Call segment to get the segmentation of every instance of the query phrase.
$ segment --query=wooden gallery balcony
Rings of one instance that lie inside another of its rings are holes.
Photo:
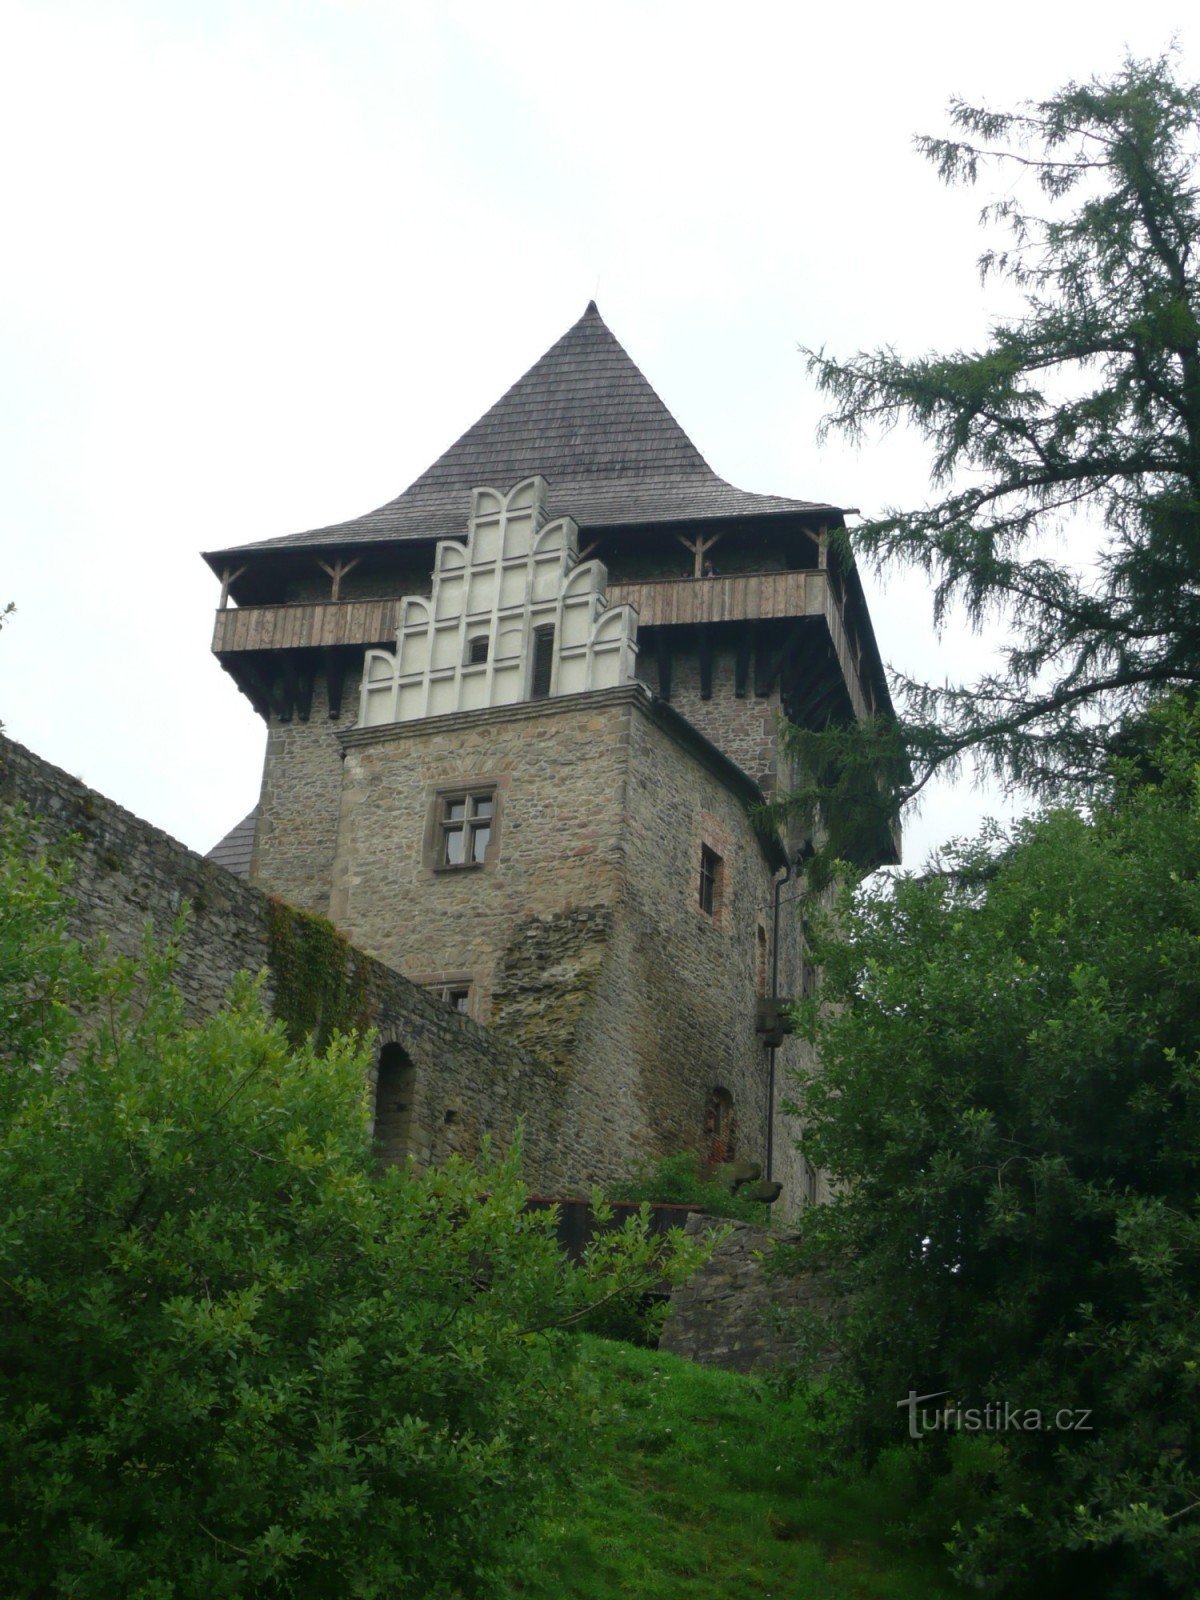
[[[296,603],[218,610],[212,648],[217,655],[235,652],[368,646],[393,644],[399,619],[400,600],[382,599]]]
[[[710,695],[713,651],[732,646],[735,652],[735,693],[765,696],[781,686],[788,715],[803,722],[821,721],[832,712],[866,717],[879,704],[873,641],[867,645],[848,624],[836,576],[825,569],[776,572],[755,572],[608,584],[609,603],[633,605],[638,613],[641,650],[657,661],[660,694],[670,700],[672,656],[687,651],[699,656],[702,696]],[[307,718],[315,673],[327,676],[331,714],[340,714],[342,676],[367,647],[393,645],[400,612],[399,597],[224,608],[217,612],[212,648],[259,710]]]
[[[335,718],[341,715],[344,679],[347,671],[361,664],[363,651],[370,646],[393,646],[400,613],[399,598],[291,603],[223,609],[217,611],[212,649],[262,716],[272,712],[284,722],[296,715],[307,722],[317,677],[324,680],[329,714]]]
[[[702,696],[711,694],[711,654],[718,641],[732,638],[736,648],[735,692],[743,696],[752,680],[754,694],[765,695],[781,684],[788,715],[798,722],[822,721],[833,708],[863,718],[874,713],[880,700],[873,668],[875,653],[873,640],[867,643],[848,625],[838,577],[824,569],[740,573],[688,579],[609,583],[609,603],[629,603],[638,610],[641,645],[658,653],[659,680],[666,698],[670,698],[670,654],[674,648],[689,648],[694,640],[700,656]]]

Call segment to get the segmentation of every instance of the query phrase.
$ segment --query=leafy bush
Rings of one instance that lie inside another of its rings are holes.
[[[739,1199],[714,1178],[704,1175],[696,1156],[684,1152],[647,1164],[633,1178],[608,1186],[605,1192],[607,1199],[617,1201],[644,1201],[653,1204],[696,1205],[711,1215],[765,1226],[770,1221],[770,1208],[763,1204]]]
[[[582,1271],[569,1267],[541,1216],[527,1213],[515,1156],[477,1168],[458,1161],[424,1175],[375,1168],[367,1136],[366,1049],[353,1037],[293,1048],[247,978],[235,987],[227,1012],[188,1028],[166,954],[148,949],[144,964],[97,965],[65,933],[61,869],[30,859],[28,834],[17,822],[0,836],[0,1562],[8,1595],[207,1600],[214,1596],[472,1596],[492,1593],[499,1556],[534,1511],[576,1427],[570,1366],[576,1343],[559,1334],[594,1304],[675,1270],[637,1226],[596,1242]]]

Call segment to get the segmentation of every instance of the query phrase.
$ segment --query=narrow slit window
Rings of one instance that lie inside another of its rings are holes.
[[[701,911],[711,916],[715,915],[719,903],[720,881],[722,862],[720,857],[707,846],[702,846],[701,853],[698,902]]]
[[[555,643],[555,629],[552,624],[535,628],[533,632],[533,654],[530,698],[536,700],[546,698],[550,695]]]

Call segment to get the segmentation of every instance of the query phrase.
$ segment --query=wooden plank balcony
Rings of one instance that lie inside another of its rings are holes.
[[[301,603],[221,609],[217,612],[212,649],[218,654],[248,651],[367,646],[393,641],[398,624],[401,601],[397,598]]]
[[[745,622],[823,620],[856,714],[863,718],[870,712],[860,646],[846,628],[842,611],[826,569],[776,572],[751,572],[705,577],[610,583],[607,597],[610,605],[629,604],[637,609],[640,629]],[[358,600],[309,602],[221,609],[217,612],[212,648],[220,657],[259,651],[386,646],[393,641],[400,617],[400,597]]]
[[[640,627],[794,618],[822,614],[827,586],[825,571],[750,572],[708,577],[610,583],[607,594],[610,605],[629,603],[638,610]]]
[[[861,647],[847,629],[841,607],[826,569],[778,572],[751,572],[707,577],[610,584],[607,597],[610,604],[627,603],[637,608],[640,628],[748,621],[823,619],[856,715],[860,718],[869,716],[872,708],[863,669]]]

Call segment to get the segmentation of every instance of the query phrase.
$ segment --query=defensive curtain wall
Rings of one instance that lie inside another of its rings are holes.
[[[275,1012],[280,1006],[280,940],[294,933],[295,913],[14,742],[0,736],[0,809],[23,805],[42,846],[73,842],[72,929],[86,943],[103,937],[112,955],[139,956],[148,921],[160,938],[174,927],[185,902],[188,908],[176,977],[190,1019],[197,1022],[219,1009],[237,972],[263,973],[263,1001]],[[430,996],[402,976],[342,942],[337,945],[357,1007],[377,1031],[375,1071],[385,1070],[384,1125],[376,1128],[395,1158],[411,1152],[423,1161],[440,1162],[453,1153],[474,1157],[487,1133],[503,1148],[523,1116],[525,1177],[535,1191],[564,1192],[564,1172],[581,1170],[587,1154],[574,1148],[568,1077],[561,1069],[536,1060]],[[761,1259],[774,1240],[762,1230],[736,1225],[709,1265],[675,1294],[663,1346],[700,1361],[743,1369],[785,1358],[790,1341],[773,1317],[780,1290],[762,1278]],[[800,1283],[784,1299],[803,1303],[812,1291]],[[710,1218],[695,1217],[690,1230],[715,1226]],[[315,924],[328,941],[328,924]]]
[[[488,1133],[501,1148],[509,1144],[523,1115],[525,1177],[535,1190],[562,1192],[567,1172],[582,1169],[583,1153],[573,1148],[573,1129],[564,1117],[566,1076],[489,1033],[395,972],[337,940],[327,925],[310,922],[12,741],[0,736],[0,806],[25,805],[40,843],[51,847],[74,835],[73,931],[86,942],[104,936],[113,955],[140,955],[147,921],[165,939],[185,902],[189,907],[176,977],[190,1020],[200,1020],[219,1009],[237,972],[264,973],[264,1001],[277,1014],[287,1006],[288,962],[313,941],[345,964],[345,992],[352,997],[354,1012],[377,1029],[376,1072],[384,1068],[383,1123],[376,1131],[396,1158],[411,1152],[424,1162],[441,1162],[454,1152],[473,1158]]]

